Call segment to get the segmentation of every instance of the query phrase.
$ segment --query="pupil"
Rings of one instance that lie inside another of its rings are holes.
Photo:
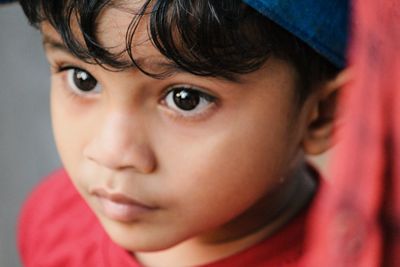
[[[82,70],[74,70],[74,77],[73,75],[74,82],[78,89],[79,89],[83,91],[89,91],[93,90],[96,86],[97,85],[97,81],[88,73]]]
[[[174,92],[174,101],[175,103],[180,109],[185,110],[192,110],[197,107],[200,101],[200,98],[199,93],[193,90],[178,90]]]

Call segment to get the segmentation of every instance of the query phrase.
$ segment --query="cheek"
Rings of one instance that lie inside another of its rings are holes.
[[[195,225],[198,222],[202,222],[206,220],[211,228],[231,219],[248,208],[264,196],[274,189],[284,172],[287,161],[290,161],[288,138],[289,133],[282,127],[275,127],[273,133],[266,124],[245,121],[239,125],[225,125],[224,129],[215,129],[194,139],[175,138],[162,142],[169,145],[164,147],[161,151],[175,151],[172,153],[163,155],[166,177],[171,177],[163,186],[174,205],[179,207],[181,214],[190,214],[190,216],[184,217],[190,221],[184,223]]]
[[[90,128],[90,114],[88,109],[86,109],[69,96],[64,93],[57,83],[54,83],[52,87],[51,96],[51,114],[54,138],[60,156],[64,166],[70,173],[74,173],[79,164],[82,159],[82,149],[89,133],[87,132]]]

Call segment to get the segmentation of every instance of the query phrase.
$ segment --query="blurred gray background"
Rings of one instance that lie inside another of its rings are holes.
[[[49,105],[49,70],[41,46],[41,41],[39,32],[29,26],[20,8],[16,3],[8,5],[0,6],[0,267],[7,267],[21,266],[16,248],[16,225],[18,213],[22,203],[31,189],[40,179],[58,166],[59,162],[54,145],[50,126]]]

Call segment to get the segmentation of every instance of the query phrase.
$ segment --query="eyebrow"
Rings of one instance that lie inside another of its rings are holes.
[[[69,50],[62,42],[58,41],[51,37],[47,35],[43,35],[42,44],[46,51],[47,49],[56,50],[62,50],[60,51],[70,54],[72,53]]]
[[[161,80],[171,76],[181,73],[185,73],[190,74],[190,72],[186,71],[177,65],[173,63],[163,60],[153,60],[146,58],[138,58],[134,61],[140,66],[145,62],[151,66],[163,70],[161,76]],[[60,51],[80,60],[80,59],[71,52],[63,42],[59,41],[48,35],[43,34],[43,38],[42,43],[45,50],[56,50]],[[239,83],[243,83],[242,79],[238,76],[238,77],[231,79],[223,77],[218,77],[221,79],[230,82]],[[135,70],[138,68],[133,64],[128,69]]]
[[[164,72],[169,76],[174,74],[183,73],[187,73],[187,72],[175,64],[162,60],[154,59],[154,60],[147,58],[138,58],[134,61],[139,65],[143,65],[143,61],[150,66],[155,67],[158,69],[166,70]],[[60,51],[68,54],[78,59],[68,48],[64,43],[53,38],[47,35],[43,35],[42,43],[45,50],[51,50]],[[136,67],[134,64],[128,68],[132,69],[136,69]]]

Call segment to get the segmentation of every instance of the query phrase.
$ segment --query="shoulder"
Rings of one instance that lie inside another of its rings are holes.
[[[44,179],[33,191],[26,201],[22,209],[19,220],[18,237],[18,243],[22,259],[26,266],[67,266],[63,261],[69,261],[73,260],[72,251],[87,253],[96,253],[92,248],[99,238],[101,230],[94,216],[83,200],[73,186],[65,171],[62,169],[53,173]],[[80,266],[78,265],[68,264],[68,266]],[[87,248],[91,248],[88,252]]]

